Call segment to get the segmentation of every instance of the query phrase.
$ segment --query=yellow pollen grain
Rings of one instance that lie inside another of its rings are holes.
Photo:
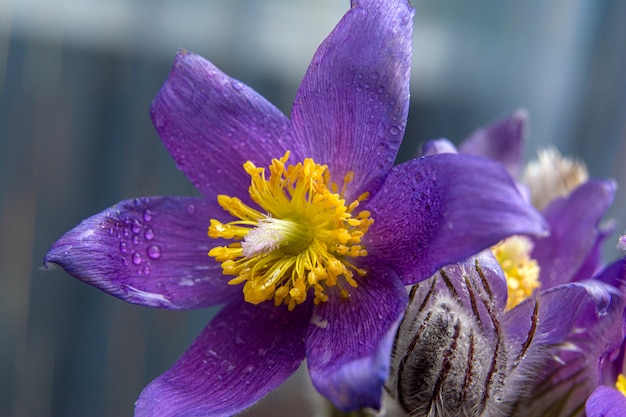
[[[491,248],[492,251],[503,271],[507,282],[508,294],[506,310],[511,309],[533,294],[535,290],[540,287],[540,283],[539,278],[540,268],[536,260],[529,257],[533,247],[532,243],[527,237],[521,236],[511,236]]]
[[[626,378],[624,374],[620,374],[617,379],[615,386],[617,390],[623,394],[625,397],[626,395]]]
[[[355,212],[360,203],[368,198],[368,193],[363,193],[354,201],[346,202],[344,196],[349,185],[354,179],[354,172],[346,173],[341,186],[331,181],[327,166],[318,164],[310,158],[295,164],[287,164],[290,153],[286,152],[282,158],[272,160],[268,168],[269,178],[265,168],[259,168],[248,160],[242,167],[251,178],[249,194],[260,210],[249,207],[238,198],[222,195],[218,196],[218,204],[237,220],[226,223],[211,219],[208,233],[209,237],[233,240],[228,246],[216,246],[208,254],[222,264],[222,273],[233,276],[228,284],[243,285],[244,300],[254,304],[273,299],[275,305],[286,304],[291,311],[311,294],[315,304],[328,301],[330,289],[342,298],[349,298],[349,288],[358,288],[358,280],[366,275],[366,270],[356,267],[351,259],[366,256],[367,251],[360,242],[373,222],[370,212],[364,210]]]

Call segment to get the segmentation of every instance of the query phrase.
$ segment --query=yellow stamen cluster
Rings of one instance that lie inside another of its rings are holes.
[[[373,222],[368,211],[353,212],[368,196],[366,192],[347,205],[344,197],[346,188],[355,175],[351,172],[345,176],[341,192],[336,183],[331,182],[327,166],[318,164],[309,158],[294,165],[286,165],[290,153],[286,152],[281,159],[273,159],[269,169],[269,179],[266,179],[265,169],[257,167],[249,161],[244,164],[244,170],[252,177],[249,192],[251,198],[265,213],[250,207],[237,198],[223,195],[218,196],[218,203],[226,211],[238,220],[224,224],[212,218],[208,233],[211,238],[222,238],[234,241],[227,246],[218,246],[209,251],[209,255],[222,264],[223,274],[236,277],[228,282],[232,285],[244,283],[243,291],[245,300],[254,304],[273,299],[276,306],[285,303],[292,311],[297,304],[303,303],[312,288],[315,304],[328,301],[328,287],[337,287],[337,291],[344,299],[349,296],[348,287],[357,288],[356,276],[363,276],[367,273],[353,264],[347,259],[366,256],[367,252],[361,243],[361,239]]]
[[[623,394],[625,397],[626,395],[626,378],[624,374],[620,374],[617,379],[615,386],[617,390]]]
[[[536,261],[529,256],[533,246],[531,241],[527,238],[523,236],[513,236],[502,241],[491,248],[494,255],[501,266],[507,280],[508,294],[506,309],[508,310],[514,307],[530,296],[534,290],[540,287],[539,275],[540,269]]]

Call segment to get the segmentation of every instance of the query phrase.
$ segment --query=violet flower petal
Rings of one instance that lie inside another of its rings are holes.
[[[538,234],[546,232],[544,222],[540,214],[524,202],[506,171],[497,163],[486,159],[466,155],[440,154],[417,159],[394,167],[381,190],[366,207],[372,214],[374,222],[364,239],[370,262],[393,265],[401,276],[404,283],[409,284],[428,278],[439,268],[475,254],[512,234]]]
[[[451,153],[455,154],[459,153],[455,145],[447,139],[441,138],[442,139],[430,140],[423,144],[421,151],[421,156],[426,156],[444,153]]]
[[[502,163],[510,174],[512,178],[517,178],[523,159],[523,142],[526,135],[528,120],[528,114],[526,110],[520,109],[515,112],[511,115],[491,123],[475,131],[467,138],[463,142],[459,147],[459,152],[471,155],[482,156]]]
[[[299,143],[300,158],[313,157],[317,162],[329,165],[333,180],[341,183],[347,171],[355,171],[353,185],[348,190],[346,197],[349,202],[365,191],[375,193],[382,183],[385,175],[393,164],[404,133],[409,103],[409,75],[411,60],[411,39],[413,10],[407,1],[353,0],[352,7],[318,49],[298,91],[292,111],[292,117],[295,141]]]
[[[538,315],[540,324],[534,338],[535,342],[544,345],[560,343],[568,336],[574,327],[584,328],[591,332],[597,324],[598,317],[603,317],[620,305],[619,295],[615,289],[606,285],[588,281],[586,282],[565,284],[541,292],[538,297]],[[535,307],[535,297],[526,300],[505,314],[505,325],[510,331],[512,336],[519,340],[525,340],[529,332],[527,318]]]
[[[603,245],[607,238],[612,235],[616,228],[616,223],[613,218],[608,221],[597,228],[596,239],[584,261],[584,262],[571,280],[572,282],[586,280],[594,276],[603,265]]]
[[[350,410],[364,406],[379,408],[382,388],[388,372],[392,345],[396,330],[407,302],[407,292],[394,272],[380,270],[370,270],[365,278],[359,281],[358,289],[350,289],[350,300],[345,300],[338,296],[330,297],[329,301],[315,307],[307,335],[307,361],[313,384],[320,392],[342,410]]]
[[[584,401],[599,384],[599,364],[606,360],[605,354],[618,348],[624,336],[622,325],[622,316],[624,309],[624,297],[615,287],[593,280],[567,284],[543,291],[539,297],[540,308],[537,331],[534,339],[535,343],[552,346],[551,355],[559,359],[548,362],[543,367],[545,379],[537,383],[531,399],[518,404],[519,415],[572,415],[584,406]],[[506,327],[516,332],[518,341],[524,339],[528,333],[523,327],[517,325],[515,317],[535,303],[530,299],[515,307],[507,316]]]
[[[280,111],[249,87],[227,76],[205,59],[186,51],[179,51],[169,77],[152,103],[151,118],[163,142],[178,166],[204,195],[211,198],[218,194],[235,195],[245,200],[250,180],[242,167],[245,161],[250,160],[258,166],[268,166],[272,158],[280,158],[293,143],[288,140],[289,120]]]
[[[57,264],[64,268],[70,275],[128,302],[147,306],[174,309],[186,309],[208,307],[241,297],[241,288],[225,284],[229,278],[222,275],[220,266],[206,252],[217,244],[207,236],[208,219],[225,215],[220,207],[205,200],[191,197],[151,197],[123,201],[85,220],[61,237],[49,250],[44,259],[44,265]]]
[[[626,292],[626,258],[622,258],[608,265],[596,274],[593,279],[603,282],[620,289]]]
[[[252,405],[283,382],[297,369],[304,359],[304,341],[307,318],[310,314],[310,305],[303,305],[288,313],[285,306],[275,307],[271,302],[257,305],[244,302],[229,304],[223,308],[173,367],[149,384],[142,392],[136,404],[135,417],[193,417],[200,416],[207,417],[230,416]]]
[[[626,417],[626,396],[615,389],[605,386],[597,387],[586,402],[585,411],[587,417]]]
[[[593,248],[600,232],[599,224],[613,200],[616,186],[614,182],[609,180],[590,180],[577,188],[566,198],[558,199],[551,203],[544,211],[544,215],[550,226],[550,235],[542,238],[533,239],[534,247],[531,255],[538,263],[541,269],[540,275],[543,288],[547,288],[572,281],[578,270],[585,264],[586,257],[594,254]]]

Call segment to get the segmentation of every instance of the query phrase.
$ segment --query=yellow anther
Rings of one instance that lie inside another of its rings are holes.
[[[626,395],[626,378],[623,374],[619,374],[615,386],[617,390],[623,394],[625,397]]]
[[[341,187],[330,181],[331,176],[326,166],[315,163],[311,158],[294,165],[287,165],[289,151],[281,158],[272,160],[267,179],[265,169],[257,167],[248,160],[242,167],[251,176],[250,197],[264,212],[249,207],[238,198],[220,195],[217,203],[237,220],[224,224],[212,218],[208,233],[211,238],[233,239],[233,243],[225,247],[219,246],[210,250],[209,255],[222,264],[223,274],[234,276],[228,283],[233,285],[244,284],[243,291],[245,300],[255,304],[273,299],[275,305],[286,304],[290,310],[304,302],[309,294],[314,296],[314,302],[318,304],[328,300],[327,288],[339,285],[341,298],[349,298],[349,291],[343,287],[358,288],[358,279],[366,276],[366,271],[353,265],[348,259],[365,256],[367,252],[360,243],[362,238],[373,222],[368,211],[360,211],[353,216],[352,212],[368,197],[367,193],[361,194],[358,199],[347,204],[344,198],[348,184],[354,180],[354,172],[348,172]]]
[[[508,310],[514,307],[530,296],[540,285],[539,276],[540,268],[536,261],[530,257],[533,246],[531,241],[527,237],[521,236],[512,236],[499,243],[491,248],[494,255],[502,268],[507,282],[508,294],[506,309]]]

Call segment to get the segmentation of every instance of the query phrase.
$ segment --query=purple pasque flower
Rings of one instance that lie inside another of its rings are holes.
[[[614,198],[616,185],[612,179],[587,179],[586,170],[582,164],[561,157],[556,150],[549,150],[540,154],[539,161],[525,171],[532,171],[531,175],[524,175],[524,181],[520,180],[519,188],[531,193],[529,200],[542,202],[538,208],[547,220],[550,232],[547,236],[529,236],[528,256],[537,263],[541,288],[545,289],[568,282],[590,279],[601,267],[601,245],[614,229],[612,224],[603,225],[602,221]],[[528,116],[526,110],[518,110],[504,118],[494,121],[475,131],[459,145],[458,149],[446,139],[429,141],[423,146],[422,153],[426,155],[445,153],[457,153],[482,156],[502,163],[513,179],[519,179],[523,161],[523,143],[527,132]],[[544,195],[536,197],[537,189],[544,189]],[[562,190],[553,184],[568,184]]]
[[[560,157],[556,151],[550,150],[539,155],[539,161],[528,167],[522,181],[527,185],[533,202],[542,212],[550,228],[550,235],[540,237],[527,236],[526,257],[522,262],[511,262],[512,256],[501,256],[507,252],[514,253],[510,248],[501,248],[516,242],[514,237],[495,247],[494,252],[505,270],[509,284],[509,301],[515,300],[514,305],[538,288],[545,290],[575,282],[600,281],[622,291],[626,274],[622,259],[603,268],[601,245],[614,228],[612,224],[603,225],[602,221],[613,200],[616,186],[613,180],[588,179],[583,165]],[[524,402],[528,415],[541,415],[549,410],[552,415],[568,415],[579,412],[584,408],[584,401],[599,384],[613,385],[622,368],[623,354],[615,353],[625,332],[617,321],[606,328],[592,329],[594,336],[581,341],[573,334],[567,342],[577,348],[558,350],[559,362],[551,363],[548,375],[531,401]],[[523,141],[527,116],[519,112],[481,128],[460,145],[459,151],[479,155],[489,156],[506,164],[511,176],[519,176],[521,161],[520,145]],[[456,148],[444,139],[426,144],[425,152],[456,152]],[[535,281],[518,279],[529,272],[534,272]],[[515,294],[511,287],[517,291],[526,285],[525,294]],[[510,154],[502,144],[512,144]],[[610,367],[618,367],[618,371],[608,372]]]
[[[379,405],[381,388],[387,375],[392,340],[408,299],[404,286],[426,278],[443,265],[465,258],[511,234],[544,232],[543,218],[523,201],[505,171],[498,164],[476,157],[449,154],[426,157],[392,167],[405,128],[409,99],[409,75],[413,10],[406,0],[357,0],[317,51],[300,87],[289,119],[250,88],[222,73],[208,61],[186,51],[179,52],[168,79],[152,104],[151,117],[167,150],[204,197],[152,197],[123,201],[77,225],[50,248],[44,263],[61,265],[69,274],[128,302],[161,308],[184,309],[224,306],[174,366],[147,386],[136,404],[136,416],[221,416],[234,414],[256,402],[292,374],[305,358],[314,387],[342,409]]]
[[[565,415],[559,413],[563,403],[573,400],[584,404],[584,397],[578,397],[574,386],[562,393],[563,386],[546,384],[553,376],[554,365],[559,363],[562,350],[571,351],[583,361],[592,350],[588,347],[601,345],[596,338],[600,335],[603,341],[614,338],[612,334],[616,329],[621,333],[621,321],[625,298],[614,286],[593,280],[562,285],[539,292],[511,309],[506,309],[507,291],[506,279],[498,263],[488,250],[466,261],[443,268],[430,279],[413,286],[410,293],[409,304],[395,341],[390,376],[386,383],[381,417],[426,416],[484,416],[503,415],[519,417]],[[597,367],[587,367],[587,371],[597,371]]]

